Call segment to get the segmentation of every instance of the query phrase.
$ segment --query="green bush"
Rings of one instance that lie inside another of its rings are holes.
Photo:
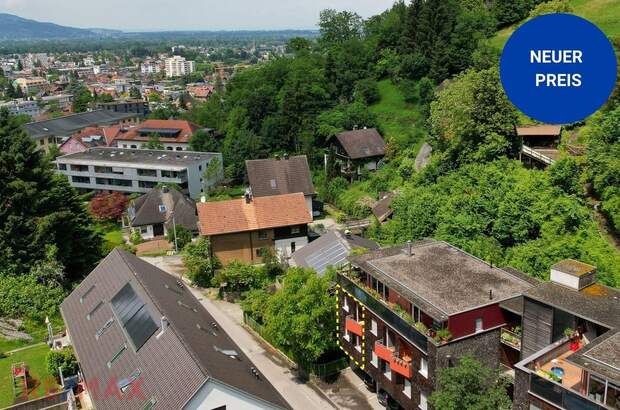
[[[66,291],[59,286],[50,284],[46,285],[41,284],[34,275],[28,274],[19,276],[5,275],[0,274],[0,317],[21,318],[29,318],[39,321],[43,321],[47,315],[51,317],[58,314],[58,307],[66,296]]]
[[[220,266],[219,261],[215,257],[211,255],[211,248],[209,239],[201,236],[197,241],[189,243],[185,248],[182,257],[183,262],[188,270],[187,273],[188,278],[197,285],[203,287],[207,287],[211,286],[211,281],[214,275],[215,271]]]
[[[134,229],[131,233],[129,237],[129,241],[130,240],[132,244],[136,245],[140,244],[144,242],[144,240],[139,230],[138,229]]]
[[[46,368],[49,374],[54,376],[59,377],[58,367],[62,367],[62,372],[65,377],[76,375],[78,371],[78,363],[72,348],[65,348],[61,350],[51,350],[46,357]]]
[[[183,248],[192,241],[192,232],[184,226],[180,225],[176,225],[176,231],[177,245],[179,250],[185,249]],[[174,244],[175,240],[175,236],[174,229],[171,227],[167,232],[167,238],[168,242]]]
[[[229,292],[241,292],[260,288],[266,283],[267,279],[264,271],[261,267],[255,266],[238,261],[233,261],[216,275],[214,277],[211,282],[213,286],[220,287]]]

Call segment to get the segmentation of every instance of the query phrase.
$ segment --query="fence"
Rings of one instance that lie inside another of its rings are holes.
[[[334,375],[349,366],[348,357],[342,357],[335,360],[323,363],[298,364],[298,366],[302,368],[309,373],[321,378],[325,378]],[[248,314],[245,311],[243,315],[245,324],[261,336],[266,341],[271,344],[272,343],[265,339],[264,332],[264,325],[259,323]]]

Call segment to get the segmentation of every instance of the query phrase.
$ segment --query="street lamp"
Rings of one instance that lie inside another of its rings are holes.
[[[178,253],[177,235],[176,231],[176,227],[174,211],[171,211],[172,220],[173,224],[174,241],[175,247],[175,253]]]

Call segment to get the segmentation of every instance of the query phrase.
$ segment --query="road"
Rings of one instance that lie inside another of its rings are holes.
[[[290,370],[290,365],[276,352],[270,351],[269,346],[264,344],[243,327],[240,320],[237,320],[230,316],[240,316],[240,312],[232,313],[232,307],[228,307],[229,312],[224,312],[222,308],[225,302],[213,301],[204,296],[200,290],[188,287],[227,333],[231,337],[265,377],[272,383],[293,409],[331,409],[338,408],[312,384],[300,381]],[[144,260],[175,276],[182,272],[182,266],[179,261],[172,258],[151,258],[143,257]]]

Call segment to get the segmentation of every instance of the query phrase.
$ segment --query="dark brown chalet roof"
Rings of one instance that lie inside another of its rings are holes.
[[[301,192],[307,195],[311,195],[315,193],[307,160],[305,155],[295,156],[286,159],[268,159],[246,160],[246,170],[249,184],[255,197],[285,194]]]
[[[351,131],[347,131],[337,134],[336,138],[349,157],[352,159],[357,159],[381,156],[385,156],[385,151],[386,145],[382,137],[374,127],[369,129],[360,129]]]
[[[383,193],[380,198],[372,207],[372,211],[373,215],[377,218],[379,222],[383,222],[389,218],[392,215],[393,211],[391,208],[391,203],[395,197],[395,193]]]
[[[160,223],[165,223],[167,227],[172,227],[172,212],[174,212],[174,221],[177,226],[181,225],[192,231],[198,231],[198,218],[195,202],[176,190],[168,188],[166,192],[163,188],[156,188],[135,199],[129,209],[129,214],[132,226],[139,226],[150,225]],[[165,212],[160,211],[161,204],[165,207]]]
[[[168,409],[182,408],[208,379],[213,379],[278,407],[289,408],[283,398],[263,375],[257,378],[251,373],[252,363],[243,352],[217,324],[215,320],[186,287],[162,270],[116,247],[61,304],[61,311],[87,382],[98,382],[100,392],[104,392],[107,385],[128,377],[136,370],[140,368],[140,389],[145,399],[156,398],[157,408]],[[145,305],[158,327],[137,352],[132,348],[112,309],[110,300],[128,283]],[[93,397],[97,409],[132,410],[142,408],[144,404],[142,399],[128,400],[131,392],[126,392],[124,396],[98,394]],[[110,318],[114,318],[112,324],[96,338],[97,333]],[[161,319],[163,315],[170,324],[161,335]],[[123,344],[129,347],[108,366]],[[238,355],[236,359],[224,354],[221,350],[234,350]]]

